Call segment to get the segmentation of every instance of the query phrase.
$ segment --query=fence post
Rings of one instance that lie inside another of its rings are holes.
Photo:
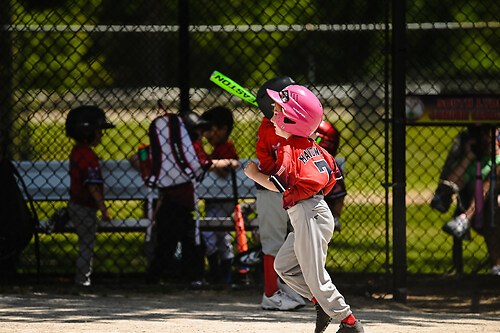
[[[406,221],[405,192],[406,182],[405,171],[406,167],[405,156],[405,136],[406,132],[405,123],[405,68],[406,46],[405,34],[406,32],[406,10],[405,1],[393,1],[392,51],[392,108],[393,112],[392,125],[393,177],[393,257],[394,287],[394,297],[395,301],[406,303],[407,297],[407,268],[406,245]]]
[[[180,100],[180,113],[190,111],[190,97],[189,93],[190,83],[189,79],[190,73],[189,69],[190,65],[189,54],[190,56],[189,47],[189,0],[179,0],[179,73],[178,71],[179,78]]]
[[[0,71],[0,82],[3,82],[0,86],[0,115],[1,119],[0,126],[0,159],[11,159],[11,153],[10,149],[11,145],[11,131],[13,115],[12,100],[12,55],[11,32],[8,31],[6,27],[10,26],[10,6],[11,2],[7,1],[0,1],[0,49],[2,50],[0,53],[0,63],[4,69]]]

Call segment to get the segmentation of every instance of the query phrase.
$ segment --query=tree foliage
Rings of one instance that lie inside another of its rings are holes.
[[[94,41],[90,33],[84,31],[72,32],[45,31],[51,26],[73,26],[92,25],[98,22],[93,18],[98,12],[101,0],[79,0],[77,1],[54,1],[40,2],[32,1],[14,2],[12,24],[22,27],[34,27],[28,31],[16,32],[14,39],[14,56],[15,80],[20,87],[29,88],[41,88],[49,90],[65,90],[103,86],[112,83],[112,77],[106,70],[104,66],[104,56],[100,53],[91,54],[91,51]]]
[[[354,0],[347,1],[307,0],[272,2],[263,0],[201,1],[190,0],[189,16],[190,84],[195,87],[209,86],[208,77],[214,69],[237,76],[239,82],[250,88],[257,87],[269,77],[285,73],[303,82],[321,85],[365,81],[384,74],[387,36],[385,30],[380,28],[390,16],[390,2]],[[150,32],[122,32],[123,25],[163,26],[176,27],[179,23],[179,1],[165,0],[74,0],[12,0],[12,24],[19,26],[71,26],[76,30],[61,32],[55,31],[47,32],[44,28],[23,30],[14,34],[14,66],[17,84],[22,87],[61,90],[108,86],[133,87],[152,86],[177,86],[179,77],[179,48],[187,46],[178,40],[178,31]],[[497,27],[421,29],[409,30],[407,35],[408,51],[408,73],[413,77],[432,78],[495,77],[500,72],[500,38]],[[429,0],[407,2],[407,23],[455,22],[498,22],[500,18],[500,5],[493,0],[451,1],[437,2]],[[77,28],[94,25],[122,27],[106,33]],[[319,31],[314,28],[322,24],[343,27],[334,31]],[[379,29],[361,29],[361,24],[379,24]]]

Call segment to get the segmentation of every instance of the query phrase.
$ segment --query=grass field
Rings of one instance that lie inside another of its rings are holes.
[[[341,145],[338,155],[346,158],[346,185],[349,198],[354,198],[344,209],[342,215],[343,231],[333,237],[327,266],[333,271],[383,273],[391,263],[392,225],[392,206],[385,207],[385,189],[382,185],[385,181],[385,137],[382,123],[362,126],[351,122],[345,123],[338,121],[335,126],[342,132]],[[451,218],[452,209],[446,214],[441,215],[431,210],[422,193],[434,191],[447,151],[459,129],[446,127],[407,127],[406,146],[406,157],[407,193],[413,193],[407,203],[407,251],[408,271],[414,273],[445,273],[451,269],[451,253],[452,239],[440,230],[441,226]],[[100,234],[96,250],[95,270],[106,272],[144,272],[146,262],[143,251],[143,234],[117,234]],[[60,122],[32,124],[21,133],[20,138],[24,138],[21,151],[28,152],[33,159],[48,160],[66,160],[72,144],[64,135],[64,126]],[[105,159],[127,159],[141,142],[147,142],[147,126],[131,120],[126,122],[116,122],[117,128],[108,131],[103,140],[103,145],[96,148],[98,155]],[[71,272],[76,254],[76,239],[74,234],[41,236],[42,266],[53,272]],[[259,122],[240,121],[236,123],[231,138],[239,152],[241,158],[254,158],[255,139]],[[464,269],[467,273],[479,269],[487,256],[483,238],[474,234],[473,241],[465,242]],[[114,217],[121,218],[141,217],[140,202],[109,202]],[[22,271],[33,271],[33,250],[32,245],[23,252]],[[61,203],[46,203],[39,206],[40,219],[46,219]],[[390,181],[392,167],[389,162],[387,173]],[[483,273],[488,272],[487,267],[478,270]],[[386,234],[386,222],[389,227]]]

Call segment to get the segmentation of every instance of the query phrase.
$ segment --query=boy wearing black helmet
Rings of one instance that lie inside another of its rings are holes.
[[[91,286],[90,278],[92,266],[92,261],[97,229],[97,210],[101,211],[103,221],[110,221],[110,214],[104,202],[103,189],[103,181],[99,159],[92,148],[100,144],[103,134],[102,130],[116,127],[111,123],[107,122],[103,110],[95,106],[84,105],[70,110],[66,120],[66,135],[75,140],[70,156],[70,200],[68,204],[68,213],[78,236],[78,255],[76,263],[75,283],[80,286]]]
[[[274,267],[274,260],[288,233],[291,228],[288,216],[282,205],[283,194],[271,191],[256,183],[257,190],[256,199],[256,206],[259,217],[259,230],[264,258],[264,293],[262,298],[261,307],[267,310],[293,310],[305,305],[303,298],[292,289],[279,279]],[[256,152],[259,163],[259,171],[265,174],[270,175],[276,172],[276,152],[279,146],[284,143],[284,139],[276,135],[274,126],[271,120],[273,116],[274,102],[267,94],[266,89],[279,91],[295,82],[289,76],[279,76],[266,81],[259,89],[257,95],[257,103],[264,116],[258,131],[256,147]]]

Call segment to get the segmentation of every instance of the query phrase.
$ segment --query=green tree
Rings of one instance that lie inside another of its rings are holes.
[[[407,13],[407,23],[435,23],[436,29],[422,29],[414,28],[408,31],[407,39],[408,47],[408,77],[417,80],[425,81],[448,80],[473,80],[496,79],[500,73],[500,40],[498,32],[498,21],[500,17],[500,7],[495,0],[477,0],[467,1],[463,0],[443,3],[429,0],[420,0],[409,3]],[[458,90],[467,89],[467,92],[477,92],[488,93],[489,86],[478,88],[483,85],[469,84],[462,86],[458,84]],[[484,22],[494,22],[493,26],[485,27]],[[444,26],[443,23],[452,23],[452,26]],[[444,87],[447,92],[458,92],[450,91],[448,87]],[[487,89],[481,91],[475,89]]]
[[[91,33],[78,29],[84,25],[93,25],[97,23],[95,18],[98,13],[101,0],[78,0],[76,1],[64,1],[42,2],[42,6],[37,1],[13,1],[13,11],[12,24],[18,27],[20,31],[15,33],[13,37],[13,46],[15,81],[18,88],[32,89],[37,88],[60,91],[102,86],[112,83],[112,78],[104,67],[104,58],[101,52],[93,56],[90,51],[94,43]],[[54,31],[53,26],[60,27],[60,31]],[[71,31],[64,30],[68,26],[72,26]]]
[[[191,48],[193,52],[200,55],[205,61],[193,65],[197,68],[192,72],[204,73],[204,77],[208,77],[210,70],[216,69],[228,74],[237,73],[239,81],[247,87],[257,87],[265,81],[281,72],[279,64],[282,60],[283,50],[292,43],[296,35],[291,26],[310,23],[318,9],[314,0],[302,0],[294,2],[285,1],[281,2],[273,1],[258,0],[248,1],[212,2],[201,10],[191,7],[191,25],[244,26],[252,26],[251,31],[231,31],[197,32],[193,33]],[[212,69],[204,67],[204,63],[212,64]],[[280,28],[275,31],[265,30],[269,28],[275,30],[276,26]],[[208,83],[204,82],[198,82],[202,86]]]

